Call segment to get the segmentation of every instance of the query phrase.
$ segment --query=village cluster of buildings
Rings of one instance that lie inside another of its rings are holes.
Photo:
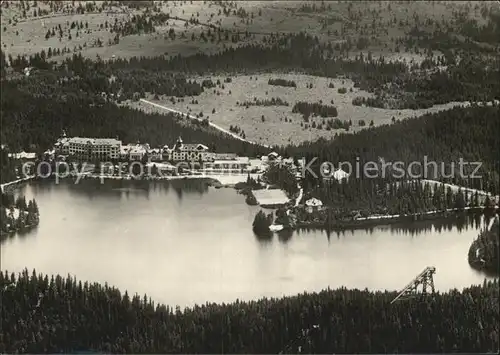
[[[167,162],[175,164],[181,162],[191,162],[202,163],[204,168],[212,169],[245,171],[250,169],[250,159],[239,157],[233,153],[219,153],[211,152],[207,146],[199,143],[195,144],[185,144],[180,136],[172,147],[165,145],[162,147],[153,148],[148,144],[123,144],[119,139],[101,138],[88,138],[76,137],[68,138],[64,133],[54,145],[54,149],[45,153],[55,158],[66,157],[83,161],[114,161],[118,160],[125,161],[141,161],[145,160],[149,162]]]
[[[200,143],[188,144],[179,137],[172,147],[165,145],[161,147],[152,148],[149,144],[123,144],[120,139],[108,138],[67,137],[63,131],[62,137],[58,138],[52,149],[45,151],[45,158],[57,160],[64,160],[69,157],[73,160],[85,162],[142,161],[148,164],[155,164],[158,168],[175,170],[175,165],[182,162],[193,163],[208,172],[262,173],[270,163],[275,162],[288,167],[295,175],[298,181],[302,178],[300,169],[304,162],[300,160],[296,163],[293,158],[284,158],[275,152],[271,152],[267,155],[254,159],[247,157],[239,157],[234,153],[218,153],[210,151],[209,147]],[[36,153],[19,152],[21,153],[9,153],[9,157],[21,160],[36,160]],[[334,179],[341,180],[350,175],[339,169],[332,173]]]
[[[207,172],[213,172],[258,173],[263,172],[270,163],[275,162],[288,167],[295,175],[298,181],[302,178],[300,169],[304,162],[299,160],[297,165],[293,158],[280,157],[278,153],[272,152],[267,155],[254,159],[247,157],[239,157],[234,153],[217,153],[210,151],[209,147],[200,143],[186,144],[180,136],[172,147],[165,145],[161,147],[151,148],[149,144],[123,144],[120,139],[108,138],[67,137],[64,132],[57,140],[52,149],[45,151],[45,158],[57,160],[64,160],[69,156],[73,161],[98,162],[119,161],[143,161],[148,165],[153,164],[162,169],[173,169],[178,162],[196,163]],[[19,152],[21,153],[9,153],[9,157],[21,160],[36,160],[36,153]],[[333,173],[332,177],[340,181],[350,175],[339,169]]]
[[[218,173],[222,172],[237,173],[262,173],[270,163],[275,162],[288,167],[296,177],[297,181],[301,179],[301,169],[304,163],[301,159],[295,162],[293,158],[285,158],[273,151],[267,155],[254,159],[247,157],[239,157],[234,153],[218,153],[210,151],[209,147],[200,143],[186,144],[180,136],[172,147],[165,145],[161,147],[151,148],[149,144],[123,144],[121,140],[110,138],[99,138],[69,137],[63,132],[62,136],[58,138],[52,149],[45,151],[45,158],[57,160],[65,160],[68,156],[72,160],[89,162],[134,161],[143,161],[148,165],[152,164],[162,170],[175,170],[175,165],[182,162],[193,163],[207,172]],[[36,160],[36,153],[21,152],[19,153],[9,153],[9,157],[21,160]],[[330,177],[339,181],[348,178],[350,174],[338,169],[331,172]]]

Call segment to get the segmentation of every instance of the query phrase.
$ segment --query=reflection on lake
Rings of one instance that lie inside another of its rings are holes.
[[[3,270],[20,271],[25,267],[45,273],[72,274],[79,279],[110,284],[132,293],[147,294],[155,300],[173,305],[253,299],[264,296],[278,296],[338,287],[381,289],[401,289],[427,266],[436,266],[435,285],[439,291],[482,283],[485,276],[471,269],[467,261],[467,253],[471,243],[485,223],[482,217],[465,216],[433,221],[375,227],[371,229],[329,233],[315,230],[279,233],[272,238],[262,240],[253,235],[251,228],[254,216],[259,207],[246,205],[242,196],[232,189],[213,189],[204,181],[182,180],[155,183],[108,181],[102,185],[97,181],[88,180],[76,185],[69,183],[55,184],[47,181],[21,186],[18,192],[37,199],[41,214],[40,226],[29,233],[9,239],[2,244],[1,257]]]

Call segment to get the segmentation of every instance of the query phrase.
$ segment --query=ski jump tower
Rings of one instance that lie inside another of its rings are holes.
[[[430,288],[432,294],[435,293],[433,276],[436,271],[435,267],[427,267],[414,279],[399,293],[397,297],[392,300],[391,304],[395,303],[396,301],[405,300],[413,298],[417,296],[419,292],[418,291],[419,286],[422,286],[421,296],[427,295],[428,288]]]

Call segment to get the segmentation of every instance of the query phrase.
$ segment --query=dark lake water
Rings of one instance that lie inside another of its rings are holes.
[[[78,185],[41,182],[20,186],[18,192],[29,198],[36,197],[41,213],[41,222],[37,229],[22,236],[16,236],[5,241],[1,249],[2,270],[17,272],[25,268],[49,274],[74,275],[79,279],[110,284],[130,293],[148,294],[154,300],[173,305],[187,306],[197,303],[245,300],[341,287],[381,290],[402,288],[427,266],[436,266],[435,285],[438,290],[458,289],[483,282],[485,276],[469,267],[467,260],[469,246],[484,223],[483,218],[456,218],[431,222],[416,222],[409,225],[380,226],[369,230],[347,231],[341,234],[316,231],[302,231],[268,240],[260,240],[254,236],[250,226],[259,207],[246,205],[242,196],[232,189],[216,189],[198,181],[174,181],[147,185],[115,182],[100,185],[97,181],[85,181]]]

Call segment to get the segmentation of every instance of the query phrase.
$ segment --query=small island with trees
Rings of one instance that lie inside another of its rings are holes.
[[[1,193],[0,224],[0,241],[2,241],[14,233],[20,231],[24,231],[39,225],[39,210],[35,199],[31,200],[27,202],[25,197],[21,196],[15,199],[14,195],[7,193]]]
[[[271,234],[270,226],[271,226],[274,218],[273,213],[267,214],[264,211],[260,210],[256,215],[253,224],[253,231],[257,236],[261,237],[270,236]]]

